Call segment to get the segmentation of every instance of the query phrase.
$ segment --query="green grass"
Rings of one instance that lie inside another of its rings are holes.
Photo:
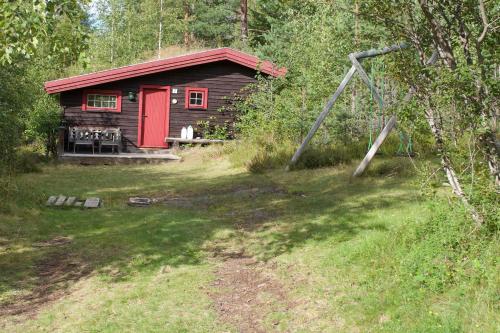
[[[472,233],[463,213],[440,200],[431,203],[420,197],[415,179],[398,174],[381,172],[355,180],[350,179],[351,166],[289,172],[276,170],[260,174],[250,174],[242,168],[235,168],[222,156],[191,153],[183,163],[151,166],[47,166],[39,173],[22,175],[12,180],[11,192],[2,203],[0,215],[0,305],[30,293],[40,281],[39,266],[54,257],[75,264],[81,274],[53,284],[52,289],[66,291],[64,296],[41,306],[36,316],[0,316],[0,329],[9,332],[209,332],[236,331],[235,327],[218,319],[208,292],[213,286],[215,269],[222,259],[211,257],[216,250],[241,252],[277,266],[272,272],[286,288],[292,306],[287,312],[266,313],[264,324],[268,331],[330,332],[499,332],[500,279],[498,275],[499,244],[497,235]],[[104,207],[96,210],[56,209],[43,206],[48,195],[61,194],[83,197],[98,196],[104,200]],[[198,198],[186,206],[158,204],[148,208],[130,208],[126,203],[129,196],[166,196]],[[58,236],[72,237],[73,242],[61,247],[34,247],[33,243],[49,240]],[[280,190],[250,193],[240,190],[254,188],[271,188]]]

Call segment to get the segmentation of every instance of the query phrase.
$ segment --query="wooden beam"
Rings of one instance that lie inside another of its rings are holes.
[[[397,120],[395,115],[393,115],[388,122],[382,131],[373,144],[369,151],[366,155],[362,161],[358,166],[353,175],[355,177],[360,176],[365,170],[368,166],[378,150],[396,124]]]
[[[323,110],[318,117],[301,145],[297,150],[291,160],[288,166],[287,165],[287,170],[298,161],[304,150],[307,146],[310,141],[317,131],[324,120],[331,110],[334,104],[345,88],[352,78],[356,71],[356,67],[352,66],[344,78],[335,92],[328,101]]]
[[[360,176],[365,170],[371,162],[381,145],[385,140],[392,130],[396,125],[396,116],[393,115],[387,124],[377,138],[367,154],[354,172],[353,177]],[[349,56],[354,65],[358,70],[363,80],[374,92],[374,96],[376,96],[379,100],[381,107],[384,107],[383,101],[378,94],[378,91],[375,95],[376,89],[372,85],[361,65],[357,60],[354,54],[349,55]],[[426,66],[435,64],[438,59],[438,55],[437,51],[434,51],[430,58],[426,62]],[[403,99],[403,103],[406,103],[410,101],[414,94],[414,89],[410,89],[410,90]],[[365,78],[362,77],[364,73]]]
[[[361,64],[353,54],[350,54],[349,57],[353,65],[356,69],[362,80],[369,88],[373,95],[377,100],[379,104],[380,109],[382,109],[384,105],[384,104],[383,100],[375,86],[372,83],[368,75],[365,71]]]
[[[287,170],[296,163],[324,120],[331,110],[334,104],[349,82],[356,71],[358,71],[362,79],[368,86],[379,103],[381,109],[384,107],[383,100],[375,87],[371,83],[369,78],[358,60],[378,56],[408,48],[408,44],[403,43],[400,44],[397,44],[377,50],[375,49],[350,54],[349,57],[353,65],[347,74],[318,117],[301,145],[297,150],[285,170]],[[376,147],[375,151],[371,157],[366,161],[366,165],[362,167],[361,163],[357,170],[361,168],[361,174],[368,165],[376,152],[396,123],[396,117],[392,116],[382,133],[388,128],[388,132],[383,138],[381,133],[375,142],[380,141],[378,147],[374,144],[363,161],[365,161],[370,155],[371,150]],[[388,125],[393,123],[389,130]]]
[[[382,55],[401,50],[408,48],[408,45],[405,43],[399,43],[401,44],[397,44],[390,46],[386,47],[382,49],[373,49],[366,51],[358,52],[350,54],[353,55],[356,59],[360,59],[374,57]]]
[[[362,161],[358,166],[356,170],[353,175],[355,177],[360,176],[365,170],[371,162],[375,155],[378,150],[389,134],[396,125],[396,117],[392,116],[389,121],[385,127],[379,135]],[[378,91],[370,79],[360,63],[357,59],[354,54],[350,54],[349,57],[353,65],[357,70],[363,82],[367,85],[378,102],[381,110],[384,108],[384,102]]]

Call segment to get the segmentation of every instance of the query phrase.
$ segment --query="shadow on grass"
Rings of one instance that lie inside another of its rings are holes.
[[[0,230],[7,235],[7,244],[0,253],[0,295],[13,295],[13,290],[36,290],[42,286],[56,290],[63,288],[92,273],[101,274],[103,278],[115,281],[126,280],[136,274],[163,269],[167,266],[198,265],[204,262],[207,254],[206,243],[216,241],[220,231],[244,233],[241,246],[245,247],[245,238],[261,240],[258,246],[252,246],[252,254],[266,260],[302,246],[310,240],[320,241],[327,239],[339,242],[351,239],[360,232],[368,230],[385,230],[385,224],[370,222],[371,210],[396,208],[412,198],[400,194],[390,195],[395,183],[381,182],[375,185],[366,180],[355,184],[348,184],[344,175],[333,177],[329,175],[318,176],[308,171],[287,174],[280,184],[297,181],[308,185],[303,193],[287,192],[286,187],[275,182],[272,175],[252,175],[245,173],[226,174],[222,171],[209,175],[206,168],[178,169],[156,167],[62,167],[37,175],[24,176],[20,181],[20,186],[29,187],[30,195],[18,198],[19,211],[7,217]],[[60,193],[85,197],[97,195],[104,199],[104,207],[96,210],[58,209],[43,207],[46,196]],[[127,207],[126,201],[129,196],[144,195],[164,195],[166,192],[187,198],[204,197],[206,204],[200,205],[195,201],[189,207],[176,207],[163,203],[146,208]],[[62,246],[41,249],[33,247],[33,243],[52,239],[58,236],[72,237],[72,242]],[[43,266],[47,257],[56,258],[50,265],[69,270],[71,274],[56,274]],[[269,191],[254,191],[255,188],[276,188]]]

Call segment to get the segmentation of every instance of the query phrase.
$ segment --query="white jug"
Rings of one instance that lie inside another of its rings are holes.
[[[192,140],[193,138],[193,128],[190,124],[187,129],[187,139]]]
[[[187,131],[186,127],[183,127],[181,131],[181,139],[187,139]]]

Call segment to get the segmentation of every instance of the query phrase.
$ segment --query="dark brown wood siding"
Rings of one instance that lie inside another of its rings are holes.
[[[61,93],[60,101],[64,109],[64,117],[70,127],[78,125],[120,127],[126,143],[137,145],[139,103],[138,93],[141,85],[162,85],[171,86],[169,136],[174,137],[180,137],[182,127],[191,125],[195,128],[198,121],[209,120],[214,124],[222,125],[226,122],[233,123],[235,114],[231,111],[219,112],[221,108],[230,104],[235,94],[242,94],[241,89],[251,83],[256,82],[256,71],[228,61],[196,66],[188,68],[153,74],[91,87],[89,89],[122,90],[122,113],[86,111],[82,111],[81,107],[82,101],[82,89],[65,92]],[[185,108],[185,87],[197,87],[208,88],[208,108],[204,110],[189,110]],[[134,91],[137,95],[137,100],[133,102],[128,99],[128,91]],[[178,100],[177,104],[172,103],[173,98]],[[177,93],[173,93],[173,89],[177,89]]]

